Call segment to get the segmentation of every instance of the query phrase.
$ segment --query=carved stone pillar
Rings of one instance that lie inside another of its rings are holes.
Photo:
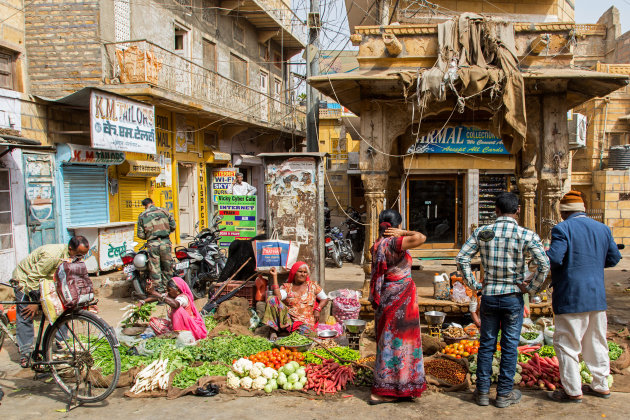
[[[551,230],[556,224],[562,221],[559,209],[559,203],[563,195],[562,187],[563,187],[562,181],[556,178],[546,178],[541,180],[541,203],[540,207],[541,211],[541,229],[539,233],[543,243],[548,244],[551,238]]]
[[[362,175],[365,190],[366,210],[366,224],[364,248],[364,267],[365,279],[363,287],[363,295],[366,299],[369,294],[369,286],[371,275],[371,258],[370,249],[376,240],[379,232],[378,220],[380,213],[384,210],[385,194],[385,188],[388,176],[386,172],[385,174],[369,174]]]
[[[536,230],[535,207],[535,199],[538,183],[538,179],[534,177],[532,178],[520,178],[518,181],[518,186],[522,204],[521,210],[522,226],[534,231]]]

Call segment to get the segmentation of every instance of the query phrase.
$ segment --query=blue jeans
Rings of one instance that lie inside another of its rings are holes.
[[[480,310],[481,325],[480,334],[480,346],[478,352],[477,377],[476,387],[479,393],[488,393],[491,383],[493,354],[496,350],[498,332],[501,330],[501,355],[500,370],[497,388],[497,395],[505,396],[513,390],[513,379],[515,374],[518,354],[518,347],[523,320],[523,312],[524,306],[522,293],[488,296],[482,296]]]

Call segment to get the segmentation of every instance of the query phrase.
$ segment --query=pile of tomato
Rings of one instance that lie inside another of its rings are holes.
[[[460,340],[462,341],[448,345],[443,349],[442,353],[448,354],[457,358],[466,357],[473,355],[478,353],[479,345],[479,340]],[[497,344],[497,351],[500,351],[501,349],[499,344]]]
[[[254,355],[249,356],[248,359],[254,363],[259,362],[263,363],[267,367],[273,368],[277,370],[289,362],[294,361],[298,362],[301,366],[305,366],[304,359],[305,357],[303,353],[280,347],[282,348],[275,348],[271,350],[260,352]]]

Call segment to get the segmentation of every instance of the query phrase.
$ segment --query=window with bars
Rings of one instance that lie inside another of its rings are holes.
[[[13,239],[12,220],[11,201],[10,180],[9,171],[6,169],[0,169],[0,251],[10,250],[14,248]]]
[[[247,61],[234,54],[231,53],[230,56],[231,78],[235,81],[244,85],[247,85]]]

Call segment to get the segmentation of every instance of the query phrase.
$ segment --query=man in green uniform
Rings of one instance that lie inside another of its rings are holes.
[[[54,273],[63,259],[84,257],[89,251],[89,242],[84,236],[76,236],[71,238],[68,244],[48,244],[37,248],[24,259],[19,262],[12,275],[12,279],[17,282],[20,288],[15,294],[17,301],[23,301],[40,302],[40,282],[47,280],[53,280]],[[20,363],[21,367],[27,367],[30,354],[33,350],[34,333],[33,324],[33,319],[39,307],[38,303],[17,305],[16,318],[16,332],[20,356]]]
[[[151,198],[145,198],[142,202],[146,210],[139,215],[137,226],[137,236],[141,239],[147,240],[148,266],[150,275],[150,279],[156,290],[162,293],[166,292],[166,286],[173,274],[173,261],[171,253],[171,242],[169,237],[170,233],[174,231],[176,227],[175,221],[172,215],[165,209],[156,207]]]

